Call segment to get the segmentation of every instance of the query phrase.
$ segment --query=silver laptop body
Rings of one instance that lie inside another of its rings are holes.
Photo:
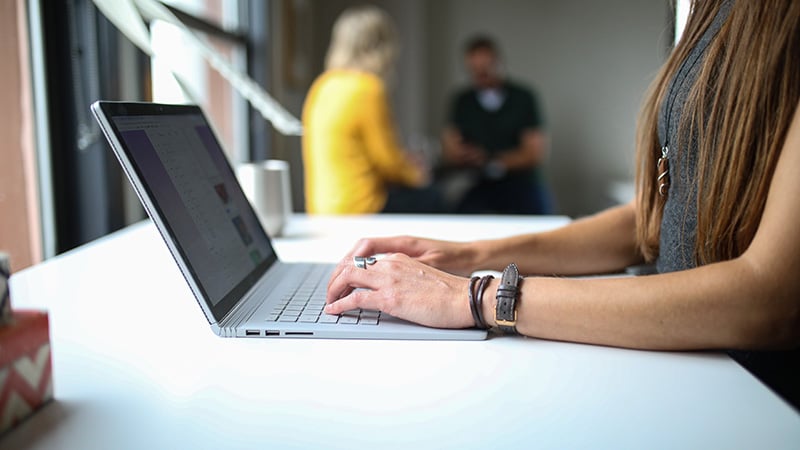
[[[279,261],[269,239],[237,181],[230,165],[200,108],[193,105],[172,105],[97,101],[90,108],[147,212],[155,224],[215,333],[223,337],[298,338],[414,339],[437,340],[482,340],[488,333],[478,329],[446,330],[420,326],[374,311],[352,311],[340,316],[332,316],[320,313],[333,264],[285,263]]]

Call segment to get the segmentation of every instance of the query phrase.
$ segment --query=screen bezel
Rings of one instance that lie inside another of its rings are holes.
[[[256,233],[260,233],[267,243],[270,253],[267,258],[247,275],[216,304],[209,297],[196,272],[154,196],[129,148],[125,143],[114,121],[115,116],[160,116],[190,115],[202,118],[203,122],[210,130],[216,144],[215,148],[206,151],[221,151],[221,146],[217,137],[200,108],[195,105],[174,105],[147,103],[98,101],[92,107],[103,130],[146,211],[155,224],[199,303],[204,304],[207,318],[211,324],[220,322],[225,316],[277,260],[277,256],[269,238],[248,200],[237,183],[236,188],[244,198],[248,214],[252,214],[257,225]],[[235,174],[226,156],[222,155],[226,162],[224,169],[231,178],[236,180]]]

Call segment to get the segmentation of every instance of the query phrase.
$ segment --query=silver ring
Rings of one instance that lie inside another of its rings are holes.
[[[366,269],[368,265],[372,265],[376,263],[377,259],[373,256],[366,257],[360,256],[354,256],[353,259],[354,264],[357,268]]]

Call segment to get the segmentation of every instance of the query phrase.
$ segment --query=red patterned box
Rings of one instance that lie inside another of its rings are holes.
[[[31,414],[53,398],[53,385],[52,380],[48,316],[46,312],[27,310],[14,310],[11,324],[0,327],[0,433],[6,431]]]

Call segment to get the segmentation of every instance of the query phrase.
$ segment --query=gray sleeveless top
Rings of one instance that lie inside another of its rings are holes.
[[[707,45],[714,38],[729,14],[733,0],[726,0],[709,28],[689,55],[684,65],[684,71],[676,74],[661,106],[658,121],[658,131],[660,143],[671,142],[669,156],[670,186],[661,225],[660,250],[656,265],[658,272],[663,273],[689,269],[695,267],[694,251],[697,223],[697,189],[695,173],[697,154],[697,141],[691,137],[684,149],[673,146],[678,139],[678,125],[689,90],[695,81],[704,58]],[[746,368],[800,411],[800,349],[785,351],[728,351],[729,355]]]
[[[669,167],[671,181],[662,219],[660,239],[660,250],[656,265],[658,272],[663,273],[687,269],[695,267],[694,248],[696,239],[697,217],[696,203],[697,191],[695,176],[697,142],[693,137],[687,140],[689,144],[680,149],[675,145],[678,141],[678,127],[683,110],[683,105],[703,63],[709,42],[714,38],[730,12],[732,1],[724,1],[717,16],[696,45],[671,81],[670,86],[661,105],[658,120],[659,143],[670,142]],[[653,183],[657,182],[653,173]]]

